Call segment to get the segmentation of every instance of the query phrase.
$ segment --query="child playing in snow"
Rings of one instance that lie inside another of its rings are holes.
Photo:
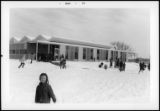
[[[140,62],[139,65],[139,75],[141,71],[142,73],[144,71],[146,66],[145,66],[144,62]]]
[[[60,69],[63,68],[63,58],[61,58],[60,61]]]
[[[112,62],[113,62],[112,58],[110,58],[110,69],[112,66]]]
[[[34,58],[34,54],[32,53],[31,52],[30,59],[31,59],[30,63],[31,65]]]
[[[148,65],[148,70],[150,70],[150,62]]]
[[[125,71],[125,70],[126,65],[124,61],[123,63],[123,71]]]
[[[122,59],[119,64],[119,70],[122,71],[123,71],[123,64],[124,66]]]
[[[20,68],[22,65],[22,69],[23,68],[25,64],[24,60],[25,62],[25,56],[24,54],[20,60],[21,63],[20,64],[18,68]]]
[[[102,67],[104,63],[102,61],[99,65],[99,69],[100,68]]]
[[[63,62],[63,68],[66,68],[66,59],[64,57]]]
[[[40,82],[36,89],[35,102],[38,103],[50,103],[50,99],[51,97],[54,103],[56,102],[56,98],[52,89],[50,85],[49,84],[48,77],[46,73],[42,73],[39,78]]]
[[[108,66],[107,65],[106,63],[104,66],[105,71],[106,70]]]

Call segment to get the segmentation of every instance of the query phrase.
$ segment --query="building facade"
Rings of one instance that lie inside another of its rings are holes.
[[[108,61],[112,58],[114,60],[117,58],[119,58],[125,61],[127,61],[128,57],[127,54],[135,54],[132,52],[123,51],[119,50],[115,50],[113,47],[109,46],[106,46],[98,44],[91,43],[78,41],[65,39],[52,37],[51,39],[46,39],[43,35],[39,35],[39,36],[32,40],[31,40],[25,36],[20,41],[14,40],[14,38],[13,37],[10,41],[10,58],[13,59],[19,59],[24,55],[26,55],[26,59],[29,59],[31,54],[36,56],[33,58],[38,61],[39,60],[41,60],[45,58],[49,58],[51,60],[59,60],[62,55],[68,60],[90,61],[104,60]],[[17,42],[12,42],[15,41]]]

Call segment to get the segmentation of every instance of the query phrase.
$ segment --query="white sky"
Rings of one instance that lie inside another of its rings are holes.
[[[49,36],[61,37],[62,38],[79,40],[97,43],[107,45],[113,41],[120,41],[130,45],[137,52],[140,57],[150,57],[150,16],[149,9],[140,8],[132,9],[125,9],[97,8],[86,8],[82,9],[74,8],[54,8],[50,9],[36,8],[37,9],[29,8],[20,8],[15,8],[10,10],[10,37],[14,37],[21,38],[26,35],[35,37],[39,35],[39,34],[43,34]]]

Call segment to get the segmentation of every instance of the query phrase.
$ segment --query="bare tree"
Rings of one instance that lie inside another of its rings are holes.
[[[117,50],[124,50],[129,51],[133,51],[132,47],[125,43],[123,42],[115,41],[110,43],[112,44],[111,45],[115,47],[116,47]]]

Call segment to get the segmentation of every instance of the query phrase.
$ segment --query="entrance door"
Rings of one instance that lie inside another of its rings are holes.
[[[50,48],[50,52],[52,60],[58,60],[59,58],[59,45],[51,45]]]

